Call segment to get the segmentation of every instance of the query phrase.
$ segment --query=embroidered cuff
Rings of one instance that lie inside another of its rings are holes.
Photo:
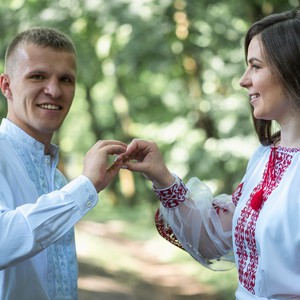
[[[170,187],[163,189],[159,189],[153,188],[154,191],[158,197],[160,201],[165,208],[173,208],[178,206],[185,201],[186,197],[185,197],[188,190],[184,183],[183,182],[177,175],[173,174],[175,181]]]

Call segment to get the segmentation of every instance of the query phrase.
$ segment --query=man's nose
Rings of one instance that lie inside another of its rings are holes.
[[[53,78],[48,80],[44,89],[44,93],[53,97],[53,98],[57,98],[61,96],[62,94],[62,90],[59,83],[59,80],[55,78]]]

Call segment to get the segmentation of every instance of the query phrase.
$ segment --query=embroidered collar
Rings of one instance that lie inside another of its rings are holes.
[[[280,146],[276,146],[272,145],[270,146],[272,150],[273,149],[274,149],[275,147],[276,151],[287,153],[295,153],[300,152],[300,148],[292,148]]]
[[[1,123],[0,132],[1,133],[5,133],[6,136],[8,136],[12,143],[16,144],[17,146],[27,150],[28,152],[33,154],[34,156],[38,155],[39,156],[45,156],[44,152],[45,146],[41,143],[33,138],[20,128],[10,121],[8,119],[4,118]],[[49,155],[54,158],[58,157],[59,146],[52,144],[51,143],[49,151]]]

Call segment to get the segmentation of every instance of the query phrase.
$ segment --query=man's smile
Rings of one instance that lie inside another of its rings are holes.
[[[37,106],[43,109],[52,110],[58,110],[62,109],[62,107],[58,105],[50,104],[41,104]]]

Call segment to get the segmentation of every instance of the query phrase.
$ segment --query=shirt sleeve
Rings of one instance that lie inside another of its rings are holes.
[[[191,178],[186,185],[175,175],[176,181],[172,186],[166,189],[154,190],[158,196],[161,202],[159,213],[160,217],[164,222],[164,228],[171,228],[172,230],[171,234],[174,235],[184,249],[201,264],[211,269],[218,270],[226,270],[234,267],[234,260],[232,248],[232,218],[235,207],[231,200],[231,196],[224,194],[214,198],[209,188],[203,182],[196,178]],[[163,232],[171,232],[167,229]],[[162,226],[157,227],[161,230]]]
[[[41,251],[62,236],[74,226],[78,220],[98,203],[98,195],[94,187],[89,179],[82,175],[72,181],[59,190],[43,195],[37,199],[35,203],[30,203],[19,206],[15,209],[9,209],[5,204],[9,198],[13,197],[12,191],[3,174],[0,174],[0,180],[1,184],[0,195],[0,270],[32,256]]]

